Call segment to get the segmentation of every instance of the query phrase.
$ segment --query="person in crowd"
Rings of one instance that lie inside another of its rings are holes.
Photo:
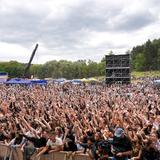
[[[129,160],[127,159],[131,156],[132,152],[132,144],[130,139],[128,139],[130,138],[126,136],[123,128],[116,128],[113,139],[113,144],[112,142],[111,150],[113,154],[113,159],[111,160]]]
[[[154,151],[153,159],[157,160],[157,157],[160,151],[160,142],[159,138],[160,122],[160,90],[154,87],[150,79],[146,78],[144,81],[136,84],[103,86],[105,85],[71,85],[73,84],[62,85],[50,84],[45,87],[39,86],[12,86],[0,85],[0,140],[2,144],[11,144],[15,140],[15,147],[20,147],[25,156],[23,158],[28,160],[33,153],[36,155],[41,156],[42,154],[61,150],[75,152],[84,152],[94,159],[106,159],[113,156],[116,159],[128,159],[129,157],[136,160],[140,159],[146,155],[151,155],[152,151]],[[57,139],[62,140],[62,144],[57,146]],[[20,137],[22,141],[20,143]]]
[[[63,143],[61,138],[56,137],[55,133],[54,131],[50,131],[49,136],[49,138],[47,142],[45,147],[41,147],[41,148],[35,156],[36,157],[40,157],[42,154],[55,152],[62,151],[63,149]]]

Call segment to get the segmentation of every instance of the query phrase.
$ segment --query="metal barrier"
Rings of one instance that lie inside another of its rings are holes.
[[[70,152],[60,151],[62,152],[58,152],[42,155],[42,156],[38,158],[33,155],[31,158],[31,160],[91,160],[88,155],[84,154],[75,154],[74,152]],[[5,160],[6,158],[10,160],[23,160],[23,153],[20,148],[16,147],[16,148],[9,147],[3,144],[0,144],[0,160]]]
[[[6,145],[0,144],[0,159],[4,158],[7,154],[8,148]]]

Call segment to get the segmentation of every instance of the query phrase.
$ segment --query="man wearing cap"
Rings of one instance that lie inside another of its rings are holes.
[[[117,128],[115,131],[113,139],[112,147],[113,159],[111,160],[128,160],[128,158],[132,153],[132,144],[130,138],[125,135],[124,130],[123,128]]]

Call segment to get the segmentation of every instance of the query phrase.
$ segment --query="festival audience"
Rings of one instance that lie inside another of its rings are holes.
[[[68,84],[62,85],[50,84],[46,86],[12,86],[0,85],[0,142],[12,147],[20,147],[24,154],[24,159],[29,160],[34,156],[36,157],[53,152],[64,151],[71,151],[77,153],[83,153],[88,154],[91,159],[96,160],[106,160],[110,159],[115,160],[126,160],[130,159],[135,160],[160,160],[160,90],[147,80],[138,84],[103,86],[105,85],[74,85]]]

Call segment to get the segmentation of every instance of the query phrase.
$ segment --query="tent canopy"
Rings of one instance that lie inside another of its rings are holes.
[[[47,84],[47,80],[44,80],[39,79],[35,80],[31,80],[31,84],[38,84],[43,85]]]
[[[160,80],[154,80],[155,83],[160,83]]]
[[[5,84],[31,84],[31,81],[27,79],[13,78],[14,79],[10,79],[10,80],[5,82]]]
[[[91,77],[93,78],[89,78],[88,81],[100,82],[97,80],[98,79]]]
[[[154,85],[159,86],[160,86],[160,80],[154,80],[153,83]]]
[[[10,80],[5,82],[5,84],[23,84],[27,85],[34,84],[44,85],[47,84],[47,80],[32,80],[26,79],[16,78],[12,78],[14,79],[10,79]]]

